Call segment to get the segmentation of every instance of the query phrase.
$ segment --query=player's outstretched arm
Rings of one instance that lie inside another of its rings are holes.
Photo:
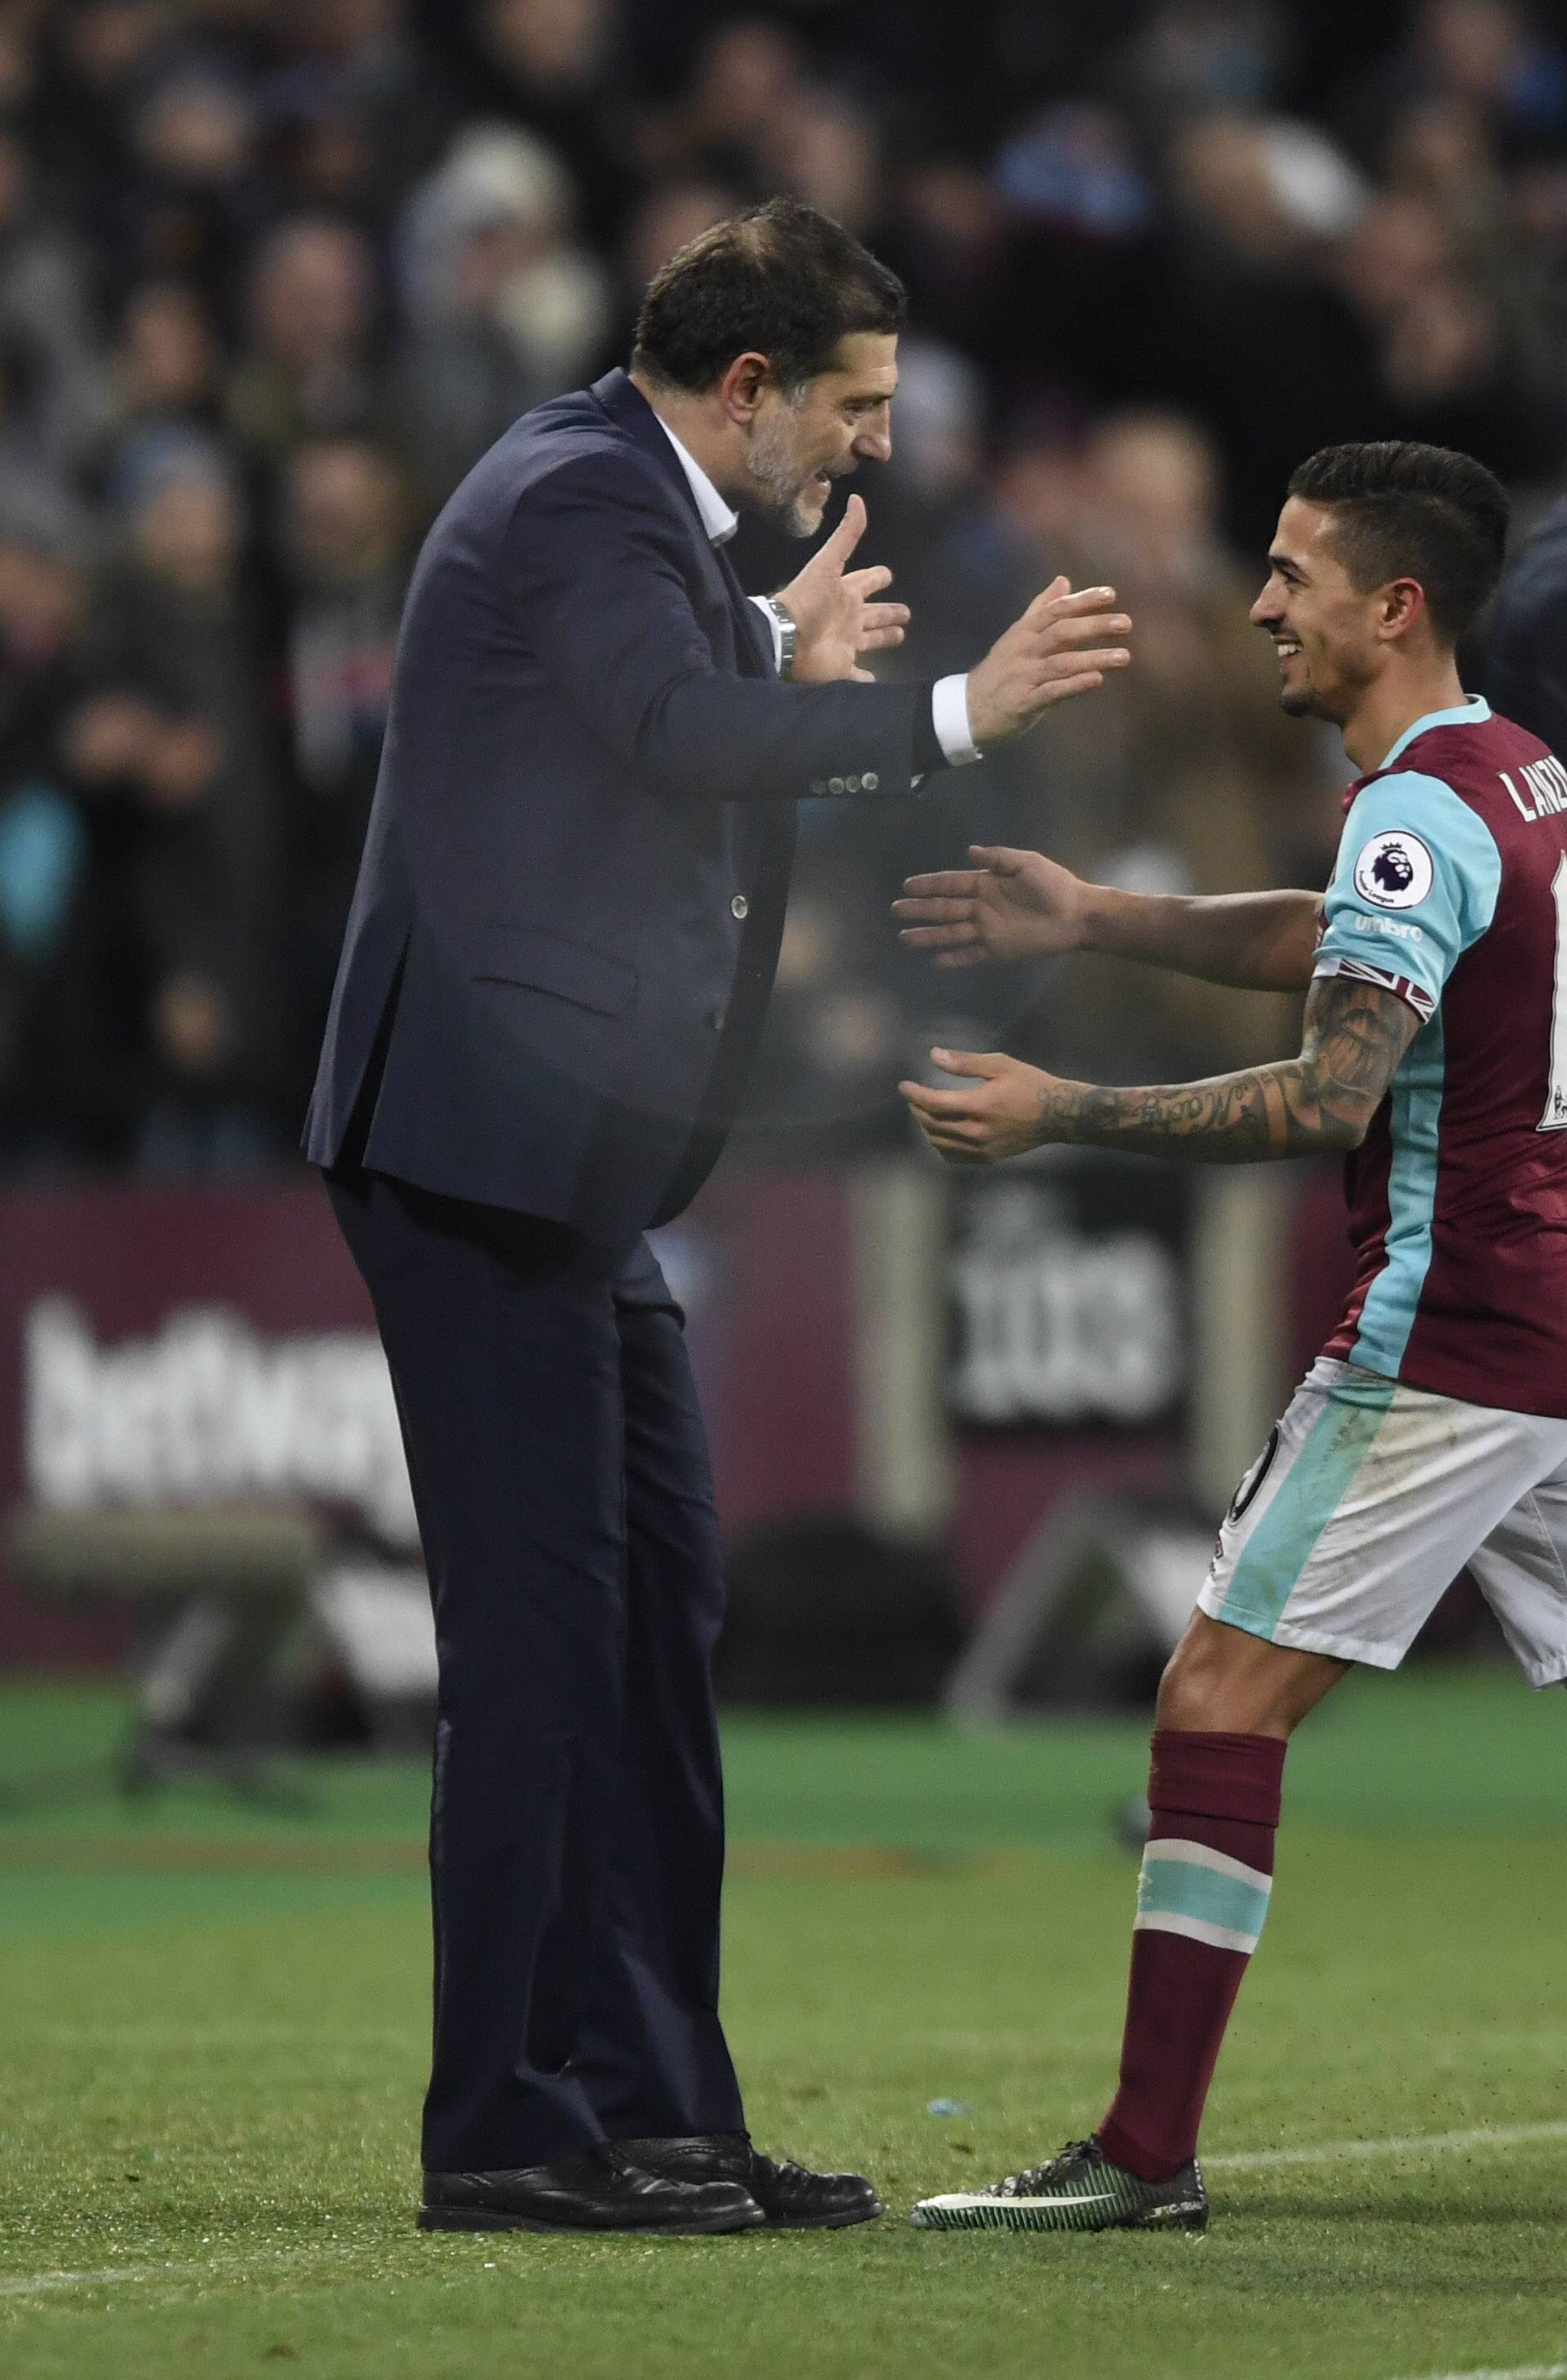
[[[1067,1082],[1001,1053],[975,1054],[935,1050],[932,1057],[945,1072],[972,1078],[961,1089],[941,1090],[905,1080],[899,1088],[933,1149],[951,1163],[987,1165],[1046,1144],[1075,1144],[1202,1162],[1246,1162],[1359,1146],[1421,1021],[1412,1007],[1395,994],[1343,974],[1314,979],[1306,1005],[1303,1048],[1298,1057],[1200,1082],[1169,1087],[1109,1088]]]
[[[1322,896],[1306,892],[1284,891],[1208,897],[1147,896],[1087,883],[1038,852],[971,845],[972,868],[911,876],[893,906],[905,945],[929,951],[938,968],[1039,958],[1073,951],[1093,951],[1240,989],[1304,991],[1312,975]]]

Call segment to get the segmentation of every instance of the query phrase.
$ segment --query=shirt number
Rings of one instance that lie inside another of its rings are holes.
[[[1537,1130],[1567,1130],[1567,854],[1563,855],[1552,881],[1552,892],[1556,912],[1556,933],[1554,968],[1554,988],[1548,1099]]]

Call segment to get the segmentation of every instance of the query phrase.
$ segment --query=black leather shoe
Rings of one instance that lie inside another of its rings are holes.
[[[558,2160],[521,2169],[453,2174],[426,2172],[418,2228],[447,2230],[616,2231],[704,2235],[755,2228],[765,2220],[762,2210],[741,2182],[726,2174],[662,2179],[630,2162],[617,2148],[605,2145]]]
[[[666,2180],[710,2184],[721,2180],[740,2184],[761,2209],[771,2228],[840,2228],[872,2219],[885,2211],[870,2181],[853,2174],[819,2174],[790,2162],[776,2161],[755,2149],[747,2132],[617,2141],[613,2146],[640,2169]]]

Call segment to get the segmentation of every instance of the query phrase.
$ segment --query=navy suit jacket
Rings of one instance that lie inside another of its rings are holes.
[[[774,974],[800,797],[908,796],[916,771],[938,765],[928,685],[791,686],[777,680],[767,625],[709,538],[669,438],[625,371],[523,417],[475,467],[433,525],[416,566],[401,627],[383,759],[307,1125],[306,1153],[329,1169],[345,1156],[433,1191],[557,1220],[610,1246],[679,1211],[715,1161],[742,1090]]]
[[[1557,503],[1541,518],[1508,568],[1492,612],[1483,672],[1484,688],[1495,710],[1528,729],[1559,754],[1567,752],[1567,503]]]

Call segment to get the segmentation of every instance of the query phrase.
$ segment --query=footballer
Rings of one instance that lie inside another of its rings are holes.
[[[1294,1729],[1354,1663],[1394,1669],[1453,1575],[1468,1564],[1532,1684],[1567,1680],[1567,771],[1539,740],[1463,691],[1454,650],[1501,572],[1508,500],[1491,474],[1466,455],[1395,441],[1326,448],[1294,474],[1251,620],[1274,641],[1283,709],[1336,723],[1356,776],[1330,887],[1214,898],[1149,897],[1090,885],[1033,852],[976,849],[972,870],[912,878],[896,905],[905,939],[948,966],[1089,949],[1228,985],[1306,993],[1299,1056],[1177,1087],[1109,1088],[1065,1081],[1002,1054],[933,1053],[963,1088],[901,1087],[931,1146],[953,1163],[989,1163],[1051,1143],[1222,1163],[1343,1150],[1355,1280],[1343,1318],[1235,1493],[1194,1615],[1160,1687],[1119,2088],[1094,2134],[988,2188],[925,2200],[913,2219],[929,2229],[1203,2228],[1209,2208],[1196,2153],[1202,2112],[1228,2019],[1269,1907],[1285,1752]]]

